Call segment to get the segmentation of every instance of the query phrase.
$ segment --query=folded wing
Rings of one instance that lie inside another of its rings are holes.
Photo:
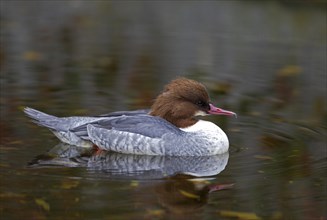
[[[111,150],[116,152],[136,154],[159,155],[165,155],[165,150],[163,144],[163,139],[167,139],[169,137],[176,137],[183,134],[184,132],[168,122],[160,118],[147,115],[139,115],[135,116],[122,116],[114,118],[104,118],[101,120],[70,130],[79,136],[89,140],[104,150]]]

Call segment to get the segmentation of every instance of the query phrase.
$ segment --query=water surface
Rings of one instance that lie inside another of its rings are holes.
[[[173,2],[68,1],[1,1],[1,26],[0,131],[1,135],[0,168],[0,217],[6,219],[236,219],[326,219],[326,172],[327,168],[326,143],[327,120],[326,93],[326,3],[318,1],[301,3],[289,1],[222,1],[206,3],[190,2]],[[50,132],[33,124],[22,113],[23,106],[29,106],[59,116],[104,114],[112,111],[143,108],[148,108],[165,83],[178,76],[184,76],[199,80],[207,86],[213,104],[238,113],[238,119],[219,116],[206,118],[222,127],[227,134],[231,145],[227,159],[215,157],[192,161],[158,157],[127,157],[119,155],[98,155],[90,166],[83,156],[74,157],[73,147],[67,152]],[[29,166],[31,161],[40,163],[43,159],[46,163],[39,166]],[[209,176],[204,171],[206,166],[212,169]],[[182,174],[185,167],[195,169]],[[70,154],[60,158],[52,159],[63,153]],[[195,170],[203,173],[195,176]]]

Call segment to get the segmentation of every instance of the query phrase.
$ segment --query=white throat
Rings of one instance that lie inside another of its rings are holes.
[[[196,112],[195,112],[194,116],[204,116],[209,115],[205,112],[200,110]]]
[[[180,129],[186,132],[198,132],[202,131],[207,132],[217,132],[221,130],[217,125],[211,122],[203,120],[199,120],[199,121],[195,123],[195,124],[185,128],[182,128]]]

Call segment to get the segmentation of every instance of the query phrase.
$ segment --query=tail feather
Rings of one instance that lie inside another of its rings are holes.
[[[56,129],[57,126],[60,120],[59,118],[42,112],[34,109],[33,108],[25,107],[24,109],[24,113],[29,117],[31,118],[33,122],[40,126],[46,127],[52,129]]]

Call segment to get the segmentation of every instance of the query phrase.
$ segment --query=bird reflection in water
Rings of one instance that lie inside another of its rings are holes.
[[[209,156],[164,156],[142,155],[123,154],[105,151],[97,151],[85,149],[62,143],[60,143],[46,153],[38,156],[28,164],[31,167],[57,166],[72,167],[85,167],[91,171],[99,171],[114,176],[126,176],[145,179],[158,179],[175,175],[180,174],[190,175],[194,177],[205,177],[217,175],[226,167],[229,155],[227,153]]]
[[[199,212],[204,205],[207,204],[209,193],[232,188],[234,184],[221,184],[213,183],[215,176],[225,169],[229,157],[228,153],[211,156],[191,157],[135,155],[122,154],[113,152],[88,150],[66,144],[60,143],[46,153],[38,156],[34,160],[30,162],[28,166],[33,168],[50,167],[84,167],[95,177],[134,180],[143,180],[136,191],[140,191],[141,195],[134,197],[151,206],[156,203],[165,209],[164,214],[169,215],[189,214]],[[148,192],[152,191],[152,199],[142,197],[145,189]],[[154,213],[149,212],[146,215],[151,218]]]

